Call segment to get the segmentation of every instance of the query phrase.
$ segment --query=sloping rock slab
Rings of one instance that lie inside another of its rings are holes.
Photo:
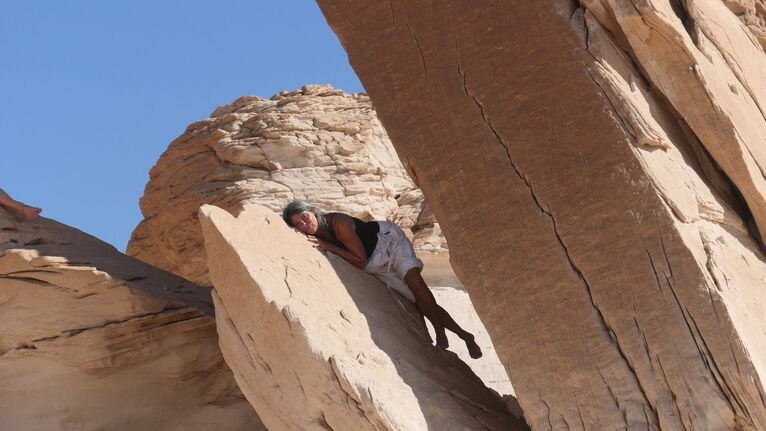
[[[311,247],[304,237],[288,228],[278,215],[263,206],[248,206],[236,219],[223,209],[205,205],[200,211],[211,277],[215,286],[214,297],[221,349],[242,390],[268,428],[304,430],[319,429],[350,430],[383,429],[406,430],[527,429],[508,413],[496,393],[486,388],[467,366],[452,353],[436,350],[431,346],[422,321],[407,302],[392,295],[374,278],[330,254],[326,256]]]
[[[210,430],[264,430],[262,424],[239,390],[218,349],[212,306],[206,289],[122,254],[109,245],[73,228],[45,219],[20,223],[0,209],[0,383],[0,430]]]

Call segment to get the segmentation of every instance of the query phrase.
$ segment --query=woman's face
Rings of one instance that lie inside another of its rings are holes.
[[[304,211],[300,213],[291,216],[290,220],[294,227],[305,233],[309,235],[313,235],[317,232],[318,228],[318,222],[314,213],[310,211]]]

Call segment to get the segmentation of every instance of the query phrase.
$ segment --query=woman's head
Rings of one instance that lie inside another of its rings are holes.
[[[283,209],[282,216],[285,222],[290,226],[298,229],[306,234],[313,235],[319,230],[327,230],[328,226],[323,213],[316,206],[304,201],[293,201]]]

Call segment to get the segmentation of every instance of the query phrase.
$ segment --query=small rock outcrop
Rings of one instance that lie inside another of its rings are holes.
[[[719,0],[670,1],[584,0],[457,2],[446,0],[381,1],[317,0],[328,21],[342,43],[392,141],[428,201],[449,241],[452,262],[490,333],[529,423],[535,429],[747,430],[766,429],[766,320],[766,261],[762,246],[766,228],[766,57],[756,35]]]
[[[138,429],[165,430],[209,430],[214,423],[218,430],[264,430],[259,419],[240,391],[219,350],[209,290],[122,254],[109,245],[77,230],[48,219],[20,222],[0,208],[0,380],[3,386],[0,392],[0,430],[83,430],[102,429],[131,431]]]
[[[410,179],[393,149],[366,95],[346,93],[326,85],[308,85],[297,91],[279,93],[268,100],[253,96],[241,98],[214,111],[209,118],[192,124],[171,144],[152,169],[141,204],[144,219],[135,230],[128,245],[127,254],[201,284],[209,284],[202,238],[196,211],[202,204],[214,204],[235,214],[247,203],[257,203],[278,211],[294,199],[308,200],[327,211],[339,211],[367,220],[390,220],[411,232],[416,249],[427,252],[446,252],[446,244],[433,215],[424,203],[422,195]]]
[[[241,388],[269,429],[290,430],[463,430],[467,429],[522,430],[527,428],[508,413],[498,395],[485,387],[472,371],[453,354],[433,348],[421,320],[406,300],[401,303],[378,280],[331,254],[324,255],[310,245],[304,236],[291,229],[268,207],[247,205],[237,218],[219,208],[203,205],[200,212],[214,294],[221,349]]]

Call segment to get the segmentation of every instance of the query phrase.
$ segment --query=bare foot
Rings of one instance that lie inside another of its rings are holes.
[[[474,339],[474,335],[471,335],[464,340],[470,356],[471,358],[475,359],[482,358],[483,354],[480,348]]]
[[[440,334],[436,334],[436,347],[445,350],[449,347],[449,342],[445,332],[441,332]]]
[[[32,207],[30,206],[24,205],[20,211],[19,210],[19,214],[23,219],[30,220],[34,220],[38,217],[42,210],[41,208]]]

